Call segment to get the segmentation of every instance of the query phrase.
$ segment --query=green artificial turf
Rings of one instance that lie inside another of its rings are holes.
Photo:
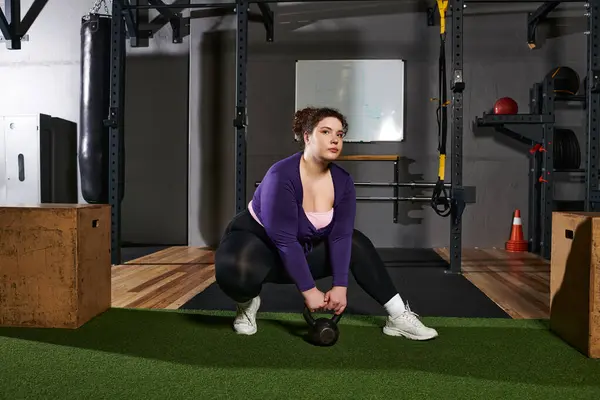
[[[600,360],[588,359],[548,331],[544,321],[496,319],[424,318],[426,323],[439,329],[440,337],[432,341],[418,342],[382,335],[382,318],[346,316],[342,319],[340,341],[331,348],[314,347],[303,340],[305,325],[299,314],[260,314],[259,333],[250,337],[237,335],[231,331],[232,312],[194,312],[111,309],[77,330],[0,328],[0,399],[12,399],[232,399],[364,399],[376,398],[389,399],[600,399]]]

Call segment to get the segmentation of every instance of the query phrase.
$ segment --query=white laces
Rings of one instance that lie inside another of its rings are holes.
[[[410,322],[415,325],[422,325],[421,321],[418,319],[419,315],[411,310],[407,301],[405,308],[406,306],[406,311],[400,315],[400,317],[409,321]]]
[[[242,321],[248,324],[252,325],[251,320],[249,316],[246,311],[246,308],[241,306],[242,305],[237,304],[236,306],[236,310],[239,317],[239,314],[244,314],[242,315],[246,318]],[[239,318],[238,320],[238,324],[240,322]]]

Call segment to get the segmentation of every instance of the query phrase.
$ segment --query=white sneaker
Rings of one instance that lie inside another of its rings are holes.
[[[435,329],[427,327],[418,319],[418,315],[410,310],[410,309],[407,303],[405,312],[394,318],[390,317],[387,318],[386,324],[383,329],[383,333],[390,336],[403,336],[412,340],[427,340],[432,339],[438,336],[438,333]]]
[[[246,335],[254,335],[257,331],[256,317],[261,303],[260,297],[257,296],[246,303],[237,303],[237,314],[234,320],[233,326],[236,333]]]

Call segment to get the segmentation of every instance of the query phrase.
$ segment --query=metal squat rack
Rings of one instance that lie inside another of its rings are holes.
[[[188,8],[201,8],[205,17],[235,13],[237,20],[236,43],[236,103],[234,125],[236,140],[235,162],[236,166],[235,190],[236,194],[236,213],[244,209],[246,200],[246,84],[248,41],[248,21],[261,22],[265,25],[267,41],[273,41],[273,13],[267,3],[293,2],[290,0],[237,0],[231,3],[210,3],[194,4],[179,2],[165,4],[160,0],[113,0],[113,30],[110,128],[110,201],[113,212],[112,241],[113,263],[120,263],[120,199],[119,178],[121,165],[118,160],[122,152],[123,116],[123,101],[125,41],[128,36],[132,46],[141,46],[151,35],[152,29],[139,29],[148,22],[142,11],[151,8],[158,9],[161,15],[153,23],[170,23],[173,29],[173,42],[178,43],[188,33],[189,23],[178,12]],[[540,144],[546,151],[532,157],[532,183],[538,179],[532,190],[530,225],[541,227],[533,230],[530,236],[532,251],[540,250],[545,257],[549,257],[551,236],[553,161],[552,140],[554,125],[553,91],[550,82],[543,82],[541,91],[542,105],[533,107],[530,114],[509,116],[498,116],[486,115],[477,121],[481,125],[510,126],[514,129],[521,129],[524,137],[533,142]],[[462,181],[463,121],[463,92],[465,88],[463,77],[463,6],[470,0],[450,0],[451,14],[452,49],[451,88],[452,92],[450,129],[451,139],[451,177],[450,272],[459,273],[461,269],[462,216],[465,206],[465,190]],[[600,202],[600,191],[598,187],[597,143],[599,134],[600,80],[598,45],[598,21],[600,0],[589,0],[586,5],[589,28],[588,37],[588,51],[587,82],[585,100],[587,114],[586,155],[584,162],[586,188],[585,201],[585,211],[595,210]],[[561,2],[546,2],[535,12],[530,14],[527,23],[530,47],[534,47],[537,24]],[[258,4],[261,13],[253,13],[248,9],[253,2]],[[533,2],[526,0],[507,0],[506,3],[521,2]],[[486,0],[472,0],[477,3]],[[571,0],[563,2],[584,2]]]
[[[109,163],[110,167],[109,200],[112,210],[111,240],[112,264],[121,263],[121,209],[122,187],[119,183],[123,166],[124,96],[125,49],[127,37],[132,47],[147,46],[147,42],[158,25],[170,23],[173,31],[173,43],[180,43],[185,35],[189,34],[189,19],[181,17],[180,11],[190,8],[203,9],[201,14],[193,17],[211,17],[235,13],[237,19],[236,42],[236,102],[234,124],[236,150],[235,154],[236,172],[235,186],[236,198],[236,212],[242,211],[246,206],[246,92],[248,40],[248,21],[262,22],[266,30],[266,41],[273,41],[273,13],[267,3],[293,2],[289,0],[237,0],[233,3],[211,3],[193,4],[176,1],[171,4],[166,4],[161,0],[113,0],[112,7],[111,73],[110,114],[108,120],[110,131],[110,150]],[[450,254],[450,267],[448,271],[458,273],[461,269],[461,247],[462,229],[461,218],[465,207],[464,190],[462,186],[462,150],[463,122],[462,93],[465,87],[462,77],[462,18],[463,0],[452,0],[454,10],[451,21],[453,42],[452,63],[453,90],[451,131],[451,199]],[[149,24],[150,28],[144,28],[148,23],[147,9],[157,9],[161,15]],[[249,12],[250,3],[257,3],[261,14]],[[394,195],[394,201],[415,201],[414,198],[401,199]],[[396,193],[399,184],[395,184],[394,193]]]
[[[481,126],[493,126],[499,132],[510,136],[532,146],[529,171],[529,209],[528,228],[529,251],[550,260],[551,255],[552,229],[552,214],[556,207],[554,196],[554,174],[562,171],[556,168],[555,151],[555,101],[571,101],[583,103],[587,115],[585,132],[586,140],[582,169],[564,172],[584,172],[585,189],[584,212],[600,210],[600,192],[598,188],[598,151],[597,147],[600,134],[600,78],[600,49],[598,51],[600,27],[598,19],[600,15],[600,0],[589,0],[585,5],[588,23],[587,40],[587,76],[584,95],[555,95],[553,80],[545,78],[539,83],[535,83],[530,90],[529,114],[505,115],[485,114],[481,117],[476,118],[476,125]],[[531,48],[536,47],[535,28],[540,21],[561,2],[546,2],[535,12],[530,14],[528,21],[529,44]]]
[[[248,39],[248,21],[262,22],[266,30],[266,41],[273,41],[273,13],[267,3],[295,2],[291,0],[237,0],[233,3],[184,3],[176,0],[173,4],[166,4],[161,0],[112,0],[111,76],[110,109],[108,124],[110,129],[109,182],[109,202],[112,208],[111,239],[112,264],[121,263],[121,200],[123,187],[119,184],[123,166],[124,102],[124,80],[126,39],[129,39],[132,47],[146,46],[154,30],[167,23],[171,24],[174,43],[181,43],[183,37],[189,34],[189,18],[182,18],[180,11],[190,8],[203,9],[201,17],[211,17],[235,13],[237,19],[236,42],[236,103],[234,120],[236,177],[235,181],[236,203],[236,213],[246,208],[246,94]],[[459,273],[461,269],[462,214],[465,208],[464,189],[462,185],[463,90],[465,86],[462,77],[462,20],[463,0],[453,0],[452,31],[453,45],[452,60],[452,82],[451,159],[451,187],[450,266],[448,272]],[[146,10],[155,9],[161,13],[154,21],[149,21]],[[257,3],[261,14],[249,12],[250,3]],[[412,198],[404,199],[393,196],[396,201],[416,201]]]

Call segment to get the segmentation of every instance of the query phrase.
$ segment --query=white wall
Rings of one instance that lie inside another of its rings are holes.
[[[183,244],[187,243],[187,172],[188,48],[187,38],[183,44],[171,44],[171,30],[166,26],[150,42],[150,48],[128,49],[125,129],[126,147],[126,190],[122,211],[122,237],[124,241],[147,243]],[[79,123],[80,73],[80,27],[82,17],[89,12],[95,0],[50,0],[28,32],[29,41],[23,42],[21,50],[8,50],[4,43],[0,43],[0,115],[44,113]],[[23,18],[33,1],[21,0],[21,13]],[[85,203],[80,192],[79,203]],[[4,11],[4,0],[0,0]]]

